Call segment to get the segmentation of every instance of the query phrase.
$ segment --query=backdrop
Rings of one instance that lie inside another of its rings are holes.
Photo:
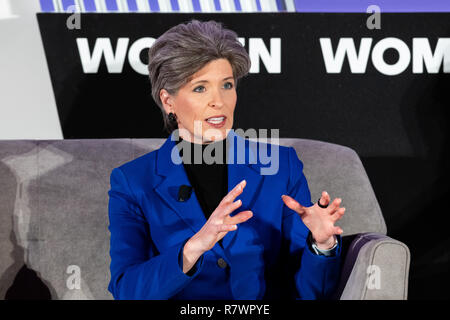
[[[80,29],[67,29],[66,24],[69,14],[37,14],[64,139],[85,138],[165,137],[160,112],[150,96],[151,88],[146,72],[147,49],[164,31],[177,24],[194,18],[219,21],[237,33],[252,58],[252,72],[238,84],[238,97],[234,128],[279,128],[281,137],[309,138],[349,146],[358,152],[369,175],[387,223],[388,235],[406,243],[411,251],[411,262],[409,298],[449,298],[450,294],[442,284],[449,281],[450,239],[444,220],[448,214],[446,202],[449,194],[445,175],[448,171],[448,117],[450,78],[450,13],[382,13],[381,29],[369,29],[366,24],[369,15],[360,13],[284,13],[147,14],[82,14]]]

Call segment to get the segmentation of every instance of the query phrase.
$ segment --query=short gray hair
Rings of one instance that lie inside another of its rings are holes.
[[[236,87],[239,79],[247,75],[251,65],[249,56],[245,49],[239,41],[236,33],[223,27],[222,23],[211,20],[206,22],[193,19],[185,24],[179,24],[171,28],[159,37],[150,48],[148,52],[148,63],[149,76],[152,88],[152,97],[161,110],[164,122],[164,128],[170,133],[176,129],[176,124],[170,122],[160,99],[160,90],[164,88],[172,95],[176,95],[181,87],[190,81],[193,74],[213,60],[224,58],[228,60],[231,65]]]

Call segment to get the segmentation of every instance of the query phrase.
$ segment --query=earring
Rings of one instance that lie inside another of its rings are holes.
[[[174,122],[178,121],[177,120],[177,118],[176,114],[175,114],[171,112],[168,114],[168,117],[169,121]]]

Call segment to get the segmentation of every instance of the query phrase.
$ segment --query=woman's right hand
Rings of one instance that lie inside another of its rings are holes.
[[[242,205],[241,200],[234,201],[236,197],[242,193],[244,188],[246,185],[246,181],[244,180],[238,184],[225,196],[200,230],[191,238],[185,244],[183,252],[183,272],[185,273],[190,270],[201,255],[205,252],[213,248],[215,244],[225,236],[229,231],[233,231],[237,229],[237,224],[244,222],[251,218],[254,214],[250,211],[242,211],[232,217],[229,215]]]

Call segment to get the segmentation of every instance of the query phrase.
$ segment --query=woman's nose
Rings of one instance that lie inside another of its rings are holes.
[[[209,104],[211,107],[220,108],[223,106],[223,98],[221,93],[219,89],[215,90],[213,90],[210,103]]]

